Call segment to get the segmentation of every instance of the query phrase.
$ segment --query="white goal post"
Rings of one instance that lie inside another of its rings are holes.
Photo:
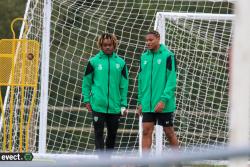
[[[200,13],[196,13],[166,12],[157,12],[154,27],[154,29],[158,31],[159,32],[161,37],[160,42],[164,44],[166,44],[166,39],[165,37],[169,35],[168,30],[166,27],[166,23],[170,21],[170,24],[176,24],[178,27],[178,24],[182,24],[183,28],[185,23],[190,24],[194,24],[197,20],[201,26],[203,21],[208,22],[232,22],[235,16],[232,14],[220,14]],[[155,132],[155,144],[156,152],[157,154],[161,154],[163,147],[164,149],[164,144],[163,131],[161,126],[156,125]],[[180,50],[183,48],[171,48],[170,46],[170,49],[175,50]],[[227,29],[226,27],[223,27],[222,30],[223,31]],[[205,29],[203,29],[206,30],[208,34],[210,30]],[[179,73],[179,76],[184,74]],[[227,45],[223,47],[230,47]],[[192,23],[186,23],[190,21]],[[231,37],[226,40],[230,40]],[[217,31],[215,30],[211,30],[212,31]],[[176,56],[181,56],[182,55],[178,55]],[[211,53],[213,52],[211,49]],[[216,34],[213,35],[216,36]],[[210,23],[205,23],[208,24]],[[213,23],[216,24],[218,23]]]
[[[154,25],[154,29],[159,31],[161,35],[161,43],[165,43],[165,37],[166,33],[165,30],[165,26],[161,26],[164,25],[165,25],[165,20],[169,18],[170,19],[177,20],[181,18],[191,20],[206,20],[210,21],[217,20],[228,20],[232,21],[234,17],[234,15],[232,14],[215,14],[197,13],[183,13],[177,12],[179,13],[171,12],[157,12],[156,17],[155,23]]]
[[[48,109],[48,101],[49,85],[48,87],[49,81],[49,70],[50,50],[50,42],[51,16],[51,10],[52,6],[51,0],[44,0],[44,5],[43,12],[44,16],[43,21],[42,40],[42,44],[41,61],[42,59],[41,66],[41,91],[39,107],[40,116],[40,120],[39,131],[40,131],[39,136],[39,143],[38,152],[41,153],[46,153],[46,145],[47,127],[48,113],[47,115]]]

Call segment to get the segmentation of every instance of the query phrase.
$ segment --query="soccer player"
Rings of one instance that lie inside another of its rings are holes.
[[[140,66],[140,70],[138,80],[138,114],[143,116],[142,117],[143,132],[142,139],[142,147],[143,151],[149,151],[151,147],[152,141],[152,135],[154,127],[157,124],[162,126],[166,136],[169,140],[170,144],[173,148],[178,148],[178,142],[173,126],[174,111],[176,110],[175,96],[176,84],[176,66],[175,57],[173,53],[164,45],[160,43],[160,34],[156,31],[149,31],[146,36],[146,42],[147,50],[141,55]]]
[[[96,150],[102,151],[105,150],[104,145],[104,139],[103,135],[105,122],[107,129],[107,136],[105,145],[107,150],[113,150],[115,145],[116,136],[119,124],[120,116],[124,113],[125,116],[127,113],[127,104],[128,82],[128,74],[126,65],[124,60],[121,58],[114,52],[117,46],[117,39],[114,34],[104,33],[98,38],[97,44],[100,49],[99,53],[90,59],[84,73],[82,88],[82,93],[84,98],[83,102],[84,102],[88,111],[92,113],[94,129],[95,137],[95,144]]]

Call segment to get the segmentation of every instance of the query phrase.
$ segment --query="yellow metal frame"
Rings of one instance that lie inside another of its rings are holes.
[[[17,18],[12,21],[11,26],[11,30],[13,34],[13,39],[4,39],[0,40],[0,60],[6,60],[11,61],[11,71],[7,71],[10,69],[10,65],[6,65],[7,69],[6,71],[2,71],[2,75],[0,75],[0,108],[2,112],[1,115],[3,122],[3,151],[6,152],[7,138],[8,136],[8,151],[10,152],[12,151],[13,135],[13,125],[14,107],[15,89],[17,88],[21,89],[21,95],[20,116],[19,139],[19,151],[23,153],[23,127],[26,123],[25,132],[25,152],[29,151],[29,132],[32,115],[35,105],[36,98],[37,94],[38,74],[39,66],[39,59],[40,45],[38,41],[33,40],[29,40],[25,38],[21,39],[16,39],[14,28],[14,23],[17,21],[21,21],[24,23],[25,27],[23,36],[26,37],[27,32],[29,27],[27,21],[22,18]],[[1,86],[9,86],[11,89],[10,93],[9,110],[9,114],[5,113],[3,105],[3,101],[1,91]],[[27,122],[24,121],[25,105],[25,101],[26,99],[25,94],[25,90],[32,87],[33,94],[31,102],[28,111],[28,118]],[[7,128],[6,124],[5,115],[9,115],[9,134],[7,134]],[[28,54],[32,54],[33,58],[28,60]],[[11,50],[6,46],[11,45]],[[15,79],[17,77],[22,79]],[[31,69],[26,70],[30,67]],[[17,59],[22,59],[18,61]]]

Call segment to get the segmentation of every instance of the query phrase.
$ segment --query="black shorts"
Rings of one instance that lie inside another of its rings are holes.
[[[145,122],[154,122],[155,125],[160,125],[164,127],[171,127],[173,126],[174,112],[162,113],[158,113],[144,112],[146,113],[142,113],[142,120],[143,124]]]

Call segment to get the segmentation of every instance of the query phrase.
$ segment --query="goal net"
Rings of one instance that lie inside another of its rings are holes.
[[[235,15],[229,14],[188,13],[160,12],[156,15],[155,29],[159,31],[161,35],[161,42],[167,44],[170,49],[174,51],[177,61],[178,80],[177,89],[177,109],[175,122],[179,138],[182,146],[189,147],[208,147],[221,145],[225,145],[228,140],[228,114],[229,110],[228,106],[229,100],[228,95],[229,87],[228,83],[229,71],[229,54],[231,49],[232,29],[232,22]]]
[[[39,152],[39,145],[41,141],[40,116],[46,112],[47,116],[46,138],[44,138],[47,153],[63,153],[94,152],[94,137],[91,114],[87,112],[82,103],[81,87],[84,70],[90,57],[98,52],[96,44],[97,37],[104,32],[115,33],[119,40],[117,52],[126,62],[129,70],[129,91],[128,95],[129,113],[126,118],[122,118],[115,147],[119,150],[137,152],[139,148],[139,121],[135,114],[137,94],[137,78],[139,67],[140,54],[146,49],[144,38],[147,32],[154,29],[154,25],[156,20],[163,41],[176,55],[178,69],[177,102],[177,108],[175,120],[175,128],[182,147],[197,146],[205,145],[211,147],[215,145],[228,143],[228,70],[229,64],[228,55],[230,48],[232,29],[232,18],[223,17],[233,12],[233,3],[229,1],[187,0],[124,0],[52,0],[50,30],[49,54],[48,90],[42,90],[38,89],[36,103],[31,122],[29,150],[33,152]],[[43,10],[45,5],[44,0],[28,0],[26,9],[25,16],[30,25],[27,35],[29,39],[36,40],[42,43],[43,21],[44,17]],[[20,119],[19,107],[15,107],[13,121],[13,130],[12,151],[18,151],[19,147]],[[4,117],[7,123],[10,122],[8,108],[10,99],[7,88],[4,104]],[[39,110],[39,105],[42,98],[41,93],[48,92],[48,102],[46,111]],[[180,17],[172,15],[161,18],[156,12],[190,13]],[[38,88],[44,84],[40,73]],[[168,141],[163,137],[164,148],[168,148]],[[211,17],[203,17],[202,13],[211,14]],[[1,132],[0,142],[2,146],[3,136]],[[32,100],[27,93],[26,100]],[[18,88],[14,93],[21,94]],[[191,16],[197,14],[198,18]],[[15,101],[21,101],[17,97]]]

